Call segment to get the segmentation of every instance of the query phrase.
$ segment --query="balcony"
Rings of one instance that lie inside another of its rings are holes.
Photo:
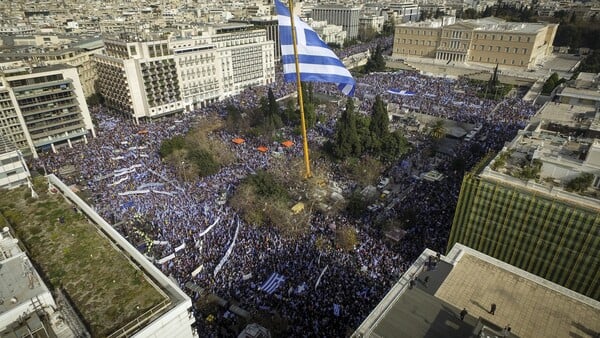
[[[75,126],[67,128],[62,128],[65,130],[60,130],[58,134],[50,133],[46,133],[35,135],[33,142],[35,147],[39,147],[68,139],[82,136],[87,134],[87,130],[81,125],[78,129],[72,130],[77,127]],[[38,136],[42,136],[39,139]]]
[[[49,107],[45,107],[33,110],[27,111],[23,111],[22,113],[23,117],[28,117],[35,114],[53,111],[57,111],[66,108],[76,107],[79,105],[76,103],[67,103],[69,104],[54,105]]]

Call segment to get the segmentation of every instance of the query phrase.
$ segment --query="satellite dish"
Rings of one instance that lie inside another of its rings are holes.
[[[13,242],[16,244],[17,244],[19,240],[15,238],[14,240],[13,238]]]
[[[8,232],[9,230],[9,228],[8,227],[4,227],[3,230],[3,232]]]

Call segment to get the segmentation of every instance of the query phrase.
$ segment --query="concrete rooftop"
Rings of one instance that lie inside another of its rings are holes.
[[[549,282],[504,263],[494,264],[488,255],[485,260],[470,254],[464,254],[456,264],[435,294],[438,298],[459,308],[465,307],[471,316],[480,317],[500,325],[510,324],[514,333],[520,337],[596,337],[600,330],[600,303]],[[492,303],[498,305],[494,316],[488,312]]]

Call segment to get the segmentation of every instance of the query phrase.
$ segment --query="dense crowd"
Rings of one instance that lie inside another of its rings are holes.
[[[177,168],[162,162],[158,152],[162,140],[186,133],[193,124],[202,122],[209,116],[223,116],[228,105],[246,108],[258,105],[259,98],[266,96],[267,86],[245,90],[239,95],[194,112],[136,125],[131,120],[109,113],[99,106],[92,109],[92,114],[97,121],[97,137],[84,144],[62,149],[56,154],[43,154],[35,165],[57,175],[66,165],[73,165],[78,175],[62,178],[69,184],[77,184],[88,193],[95,209],[162,269],[165,274],[173,276],[182,285],[191,282],[246,309],[266,315],[275,315],[288,325],[287,336],[342,336],[356,328],[425,247],[444,252],[463,173],[453,168],[450,161],[422,155],[430,140],[420,134],[410,138],[414,149],[388,172],[412,202],[399,204],[385,212],[385,217],[410,217],[414,224],[409,224],[406,235],[397,245],[384,241],[380,230],[372,226],[375,219],[370,213],[357,220],[341,215],[314,214],[310,220],[311,229],[304,239],[282,237],[275,228],[247,223],[226,202],[225,196],[231,196],[242,179],[258,170],[271,167],[271,152],[263,153],[255,150],[264,143],[259,138],[220,131],[210,134],[236,155],[236,160],[213,175],[196,180],[186,181],[177,176]],[[375,94],[410,110],[449,119],[481,125],[483,138],[457,144],[456,154],[462,154],[467,168],[476,163],[484,152],[501,148],[534,112],[534,108],[516,98],[497,101],[478,98],[475,90],[466,81],[423,76],[415,72],[373,73],[359,79],[356,94],[361,112],[369,113]],[[354,251],[339,250],[332,245],[327,249],[317,247],[317,238],[333,238],[333,228],[348,226],[357,230],[358,243]],[[208,321],[203,313],[196,309],[198,333],[203,337],[235,334],[224,330],[233,319],[230,314]],[[294,147],[282,150],[284,160],[291,161],[302,157],[301,140],[290,131],[285,136],[294,142]],[[337,117],[333,114],[328,121],[310,131],[311,141],[319,137],[330,137]],[[448,178],[437,183],[418,180],[411,173],[437,169]],[[282,97],[294,91],[294,86],[283,84],[279,75],[272,88],[276,97]],[[285,279],[270,293],[260,287],[275,272]],[[315,91],[340,97],[334,85],[317,85]],[[411,90],[414,96],[403,96],[386,92],[391,88]],[[347,188],[357,186],[345,178],[334,176]],[[246,143],[236,144],[230,141],[239,136],[245,137]],[[191,293],[192,300],[200,295]]]

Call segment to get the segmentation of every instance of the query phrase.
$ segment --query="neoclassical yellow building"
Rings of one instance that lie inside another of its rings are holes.
[[[507,22],[501,19],[491,17],[473,20],[456,21],[454,17],[445,17],[436,21],[429,21],[412,23],[396,24],[392,58],[416,57],[433,58],[449,63],[453,62],[498,64],[504,66],[531,69],[544,57],[552,53],[552,44],[559,24],[526,23]]]

